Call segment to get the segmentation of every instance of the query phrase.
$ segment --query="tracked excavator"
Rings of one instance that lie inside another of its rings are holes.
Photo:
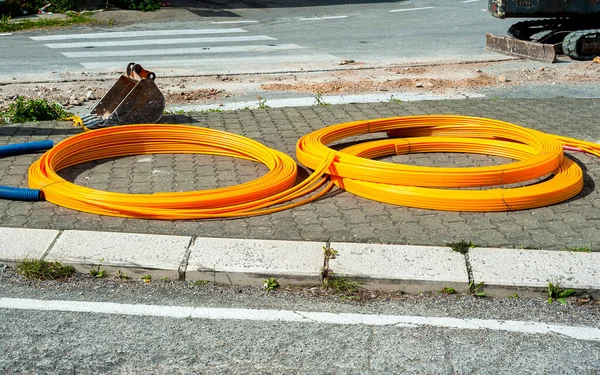
[[[508,29],[507,36],[500,36],[488,33],[486,37],[486,49],[510,55],[555,63],[558,55],[565,55],[577,60],[591,60],[600,55],[600,0],[488,0],[488,10],[491,15],[500,19],[509,18],[537,18],[515,23]]]

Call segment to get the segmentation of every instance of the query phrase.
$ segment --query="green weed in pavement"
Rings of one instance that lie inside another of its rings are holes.
[[[58,280],[68,278],[75,272],[75,268],[72,266],[63,266],[59,261],[51,262],[36,259],[26,259],[17,265],[17,272],[25,277],[29,279],[48,280]]]
[[[446,246],[448,246],[454,251],[458,252],[462,254],[467,254],[469,250],[470,249],[476,247],[477,245],[472,243],[471,241],[467,242],[463,240],[459,242],[447,243]]]
[[[268,277],[270,278],[265,279],[263,283],[263,288],[267,291],[273,291],[279,288],[281,286],[280,285],[276,279],[272,277]]]
[[[573,289],[562,289],[557,281],[554,283],[550,282],[548,284],[548,303],[552,303],[555,299],[562,304],[567,304],[566,298],[572,296],[577,292]]]

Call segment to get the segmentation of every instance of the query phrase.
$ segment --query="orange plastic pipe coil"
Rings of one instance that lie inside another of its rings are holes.
[[[324,156],[322,166],[316,167],[314,173],[297,185],[297,165],[290,156],[265,146],[253,140],[234,134],[211,129],[180,125],[154,124],[139,124],[104,128],[75,135],[59,143],[47,152],[29,167],[29,186],[41,190],[46,200],[71,209],[105,215],[154,219],[189,219],[249,216],[271,213],[309,202],[325,194],[333,185],[322,175],[334,157]],[[80,186],[64,180],[56,173],[62,169],[81,163],[107,158],[146,154],[194,153],[227,156],[251,160],[265,164],[270,172],[254,180],[238,185],[208,190],[184,192],[160,192],[152,194],[128,194],[103,191]],[[316,190],[325,185],[323,189],[301,201],[293,201]]]
[[[333,161],[326,170],[336,185],[359,196],[382,202],[412,207],[452,211],[507,211],[546,206],[566,200],[578,194],[583,189],[583,174],[579,166],[563,154],[563,146],[599,156],[599,146],[593,143],[548,134],[498,120],[463,116],[436,115],[432,116],[414,116],[358,121],[334,125],[307,134],[298,141],[296,150],[298,161],[311,168],[323,165],[323,158],[334,153]],[[442,168],[389,163],[370,159],[391,155],[397,155],[420,152],[455,152],[485,154],[510,158],[517,161],[497,166],[458,168]],[[361,143],[336,151],[327,146],[342,139],[385,131],[392,138]],[[502,188],[496,187],[510,184],[520,184],[525,186]],[[544,178],[549,175],[553,177],[538,183],[532,180]],[[463,189],[489,187],[497,188],[481,189]]]

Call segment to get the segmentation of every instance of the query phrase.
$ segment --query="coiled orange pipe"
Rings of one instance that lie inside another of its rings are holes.
[[[305,200],[282,206],[277,206],[319,189],[327,182],[322,173],[331,161],[331,157],[323,157],[323,167],[317,167],[314,173],[301,183],[294,186],[297,176],[297,165],[291,157],[245,137],[221,131],[196,127],[177,125],[143,124],[111,127],[83,133],[66,139],[47,152],[29,168],[29,187],[41,189],[46,200],[65,207],[97,214],[154,219],[188,219],[248,216],[271,213],[309,202],[325,194],[332,187],[331,182],[321,191]],[[76,185],[61,178],[56,172],[73,165],[99,159],[133,155],[163,153],[197,153],[236,157],[266,164],[270,171],[262,177],[240,185],[208,190],[185,192],[161,192],[153,194],[126,194],[97,190]]]
[[[562,147],[567,146],[598,155],[599,145],[569,138],[551,135],[497,120],[462,116],[411,116],[351,122],[335,125],[307,134],[297,142],[297,160],[311,168],[322,165],[323,155],[335,154],[334,160],[327,170],[334,183],[348,191],[367,198],[388,203],[413,207],[455,211],[507,211],[545,206],[566,200],[578,194],[583,189],[583,175],[581,169],[563,154]],[[404,154],[416,152],[460,152],[486,154],[511,158],[518,161],[498,166],[465,168],[443,168],[416,166],[388,163],[369,159],[392,154]],[[336,152],[327,145],[343,138],[385,131],[391,136],[402,138],[363,143]],[[481,190],[457,190],[448,188],[482,187],[529,182],[550,174],[555,175],[550,180],[527,186]]]
[[[154,219],[186,219],[235,217],[267,214],[307,203],[324,195],[333,185],[322,176],[327,173],[335,184],[360,196],[388,203],[423,208],[460,211],[506,211],[544,206],[568,199],[579,193],[583,187],[582,170],[562,153],[563,147],[600,156],[600,146],[593,143],[547,134],[497,120],[460,116],[414,116],[353,122],[331,126],[306,135],[297,142],[297,158],[315,171],[306,180],[294,186],[298,167],[290,157],[250,139],[222,131],[179,125],[134,125],[105,128],[70,137],[47,152],[29,168],[29,187],[42,190],[46,200],[70,208],[97,214]],[[56,172],[73,165],[103,158],[156,153],[201,153],[242,158],[266,164],[270,171],[260,178],[237,186],[192,192],[143,194],[126,194],[101,191],[76,185],[62,179]],[[434,168],[386,163],[369,159],[394,154],[405,154],[414,152],[459,152],[487,154],[512,158],[518,161],[499,166],[466,168]],[[384,131],[397,138],[359,144],[339,151],[332,150],[326,145],[348,137]],[[555,177],[541,183],[507,189],[459,190],[433,188],[469,188],[529,182],[549,174]],[[325,186],[322,190],[306,199],[283,205]]]

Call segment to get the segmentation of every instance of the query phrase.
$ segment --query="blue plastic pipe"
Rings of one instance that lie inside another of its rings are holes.
[[[39,141],[22,143],[5,145],[6,146],[0,146],[0,157],[15,155],[19,155],[48,150],[52,148],[54,144],[52,140],[46,140],[44,141]]]
[[[36,189],[22,188],[11,187],[5,186],[0,186],[0,199],[5,199],[25,201],[38,201],[43,200],[40,190]]]
[[[0,157],[25,154],[41,151],[45,151],[53,147],[54,143],[50,140],[38,141],[0,146]],[[26,201],[36,201],[43,200],[43,195],[41,190],[35,189],[10,187],[6,186],[0,186],[0,199],[6,199]]]

